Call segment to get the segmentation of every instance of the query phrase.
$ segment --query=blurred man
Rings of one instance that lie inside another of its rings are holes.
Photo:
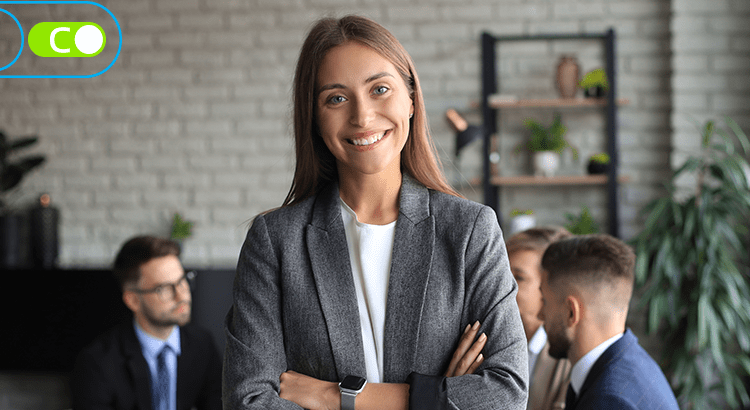
[[[127,241],[117,255],[113,271],[121,286],[123,303],[133,312],[133,320],[128,320],[99,337],[79,354],[71,378],[73,405],[75,410],[101,409],[134,410],[221,410],[221,358],[209,333],[189,324],[191,314],[191,296],[189,282],[192,273],[186,274],[179,259],[180,247],[170,240],[148,236],[138,236]]]
[[[587,235],[562,240],[549,246],[542,259],[543,277],[541,287],[543,302],[540,319],[544,321],[550,346],[549,355],[558,358],[567,357],[573,365],[570,384],[566,398],[566,410],[632,409],[637,410],[649,409],[678,410],[676,399],[663,373],[657,364],[638,343],[631,330],[624,328],[633,287],[635,255],[631,249],[621,241],[608,235]]]
[[[506,244],[511,270],[518,285],[517,300],[528,344],[529,362],[529,397],[527,410],[548,410],[564,408],[566,390],[569,383],[570,365],[569,360],[552,358],[548,353],[549,345],[543,323],[538,317],[542,306],[542,295],[540,289],[542,274],[541,260],[545,250],[551,243],[572,236],[565,228],[552,226],[528,229],[513,235],[509,238]]]

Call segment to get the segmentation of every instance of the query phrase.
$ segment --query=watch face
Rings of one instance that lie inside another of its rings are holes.
[[[357,391],[363,388],[366,381],[366,379],[362,377],[349,375],[344,378],[340,384],[340,387],[344,389]]]

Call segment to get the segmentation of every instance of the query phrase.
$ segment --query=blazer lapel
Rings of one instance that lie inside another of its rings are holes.
[[[332,184],[319,194],[313,208],[312,222],[308,226],[306,234],[307,246],[316,287],[327,328],[339,380],[348,375],[366,376],[366,369],[363,354],[363,346],[358,306],[339,201],[338,184]]]
[[[188,380],[195,379],[194,368],[194,358],[190,352],[192,352],[190,345],[191,341],[182,327],[180,329],[180,346],[181,352],[177,359],[177,372],[176,395],[176,406],[177,410],[185,408],[184,404],[187,399],[187,389],[193,388],[196,386],[190,386]]]
[[[613,344],[606,349],[593,365],[582,386],[581,390],[577,396],[579,398],[583,396],[587,390],[612,363],[616,361],[630,348],[633,343],[637,343],[637,339],[629,329],[626,329],[623,336]]]
[[[151,409],[152,404],[151,387],[151,376],[139,342],[135,334],[135,330],[131,321],[126,321],[123,325],[122,332],[123,330],[123,353],[126,358],[132,380],[135,400],[139,409]]]
[[[384,342],[384,382],[391,382],[405,379],[412,370],[416,356],[421,318],[431,266],[435,235],[435,220],[429,213],[429,193],[427,189],[404,173],[400,195],[400,213],[396,224],[386,310]]]

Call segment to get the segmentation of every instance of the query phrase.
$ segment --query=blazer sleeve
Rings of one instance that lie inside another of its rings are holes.
[[[72,407],[77,410],[114,410],[115,395],[111,387],[111,382],[106,375],[108,374],[103,363],[87,350],[85,349],[77,357],[71,376],[71,385]]]
[[[516,300],[517,285],[511,274],[504,242],[494,210],[483,206],[476,219],[465,253],[466,301],[464,307],[468,317],[480,320],[482,327],[488,338],[483,352],[485,360],[475,373],[447,379],[447,390],[450,409],[525,409],[528,395],[528,357],[526,341]]]
[[[280,263],[272,245],[264,218],[261,214],[255,220],[248,233],[240,254],[233,290],[233,305],[225,320],[226,345],[223,372],[222,395],[224,410],[265,409],[302,409],[294,403],[278,397],[280,374],[287,370],[281,315],[280,272]]]
[[[222,360],[210,334],[206,334],[204,339],[202,352],[206,357],[207,363],[203,377],[203,383],[196,408],[199,410],[222,410],[221,398],[222,390],[221,384],[222,374]]]

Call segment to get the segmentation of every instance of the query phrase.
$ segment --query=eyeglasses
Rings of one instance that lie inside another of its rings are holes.
[[[183,289],[192,285],[197,273],[194,271],[189,271],[176,282],[172,283],[165,283],[157,286],[151,289],[145,289],[131,288],[129,290],[139,294],[144,294],[155,293],[161,301],[167,301],[172,300],[175,298],[178,288]]]

